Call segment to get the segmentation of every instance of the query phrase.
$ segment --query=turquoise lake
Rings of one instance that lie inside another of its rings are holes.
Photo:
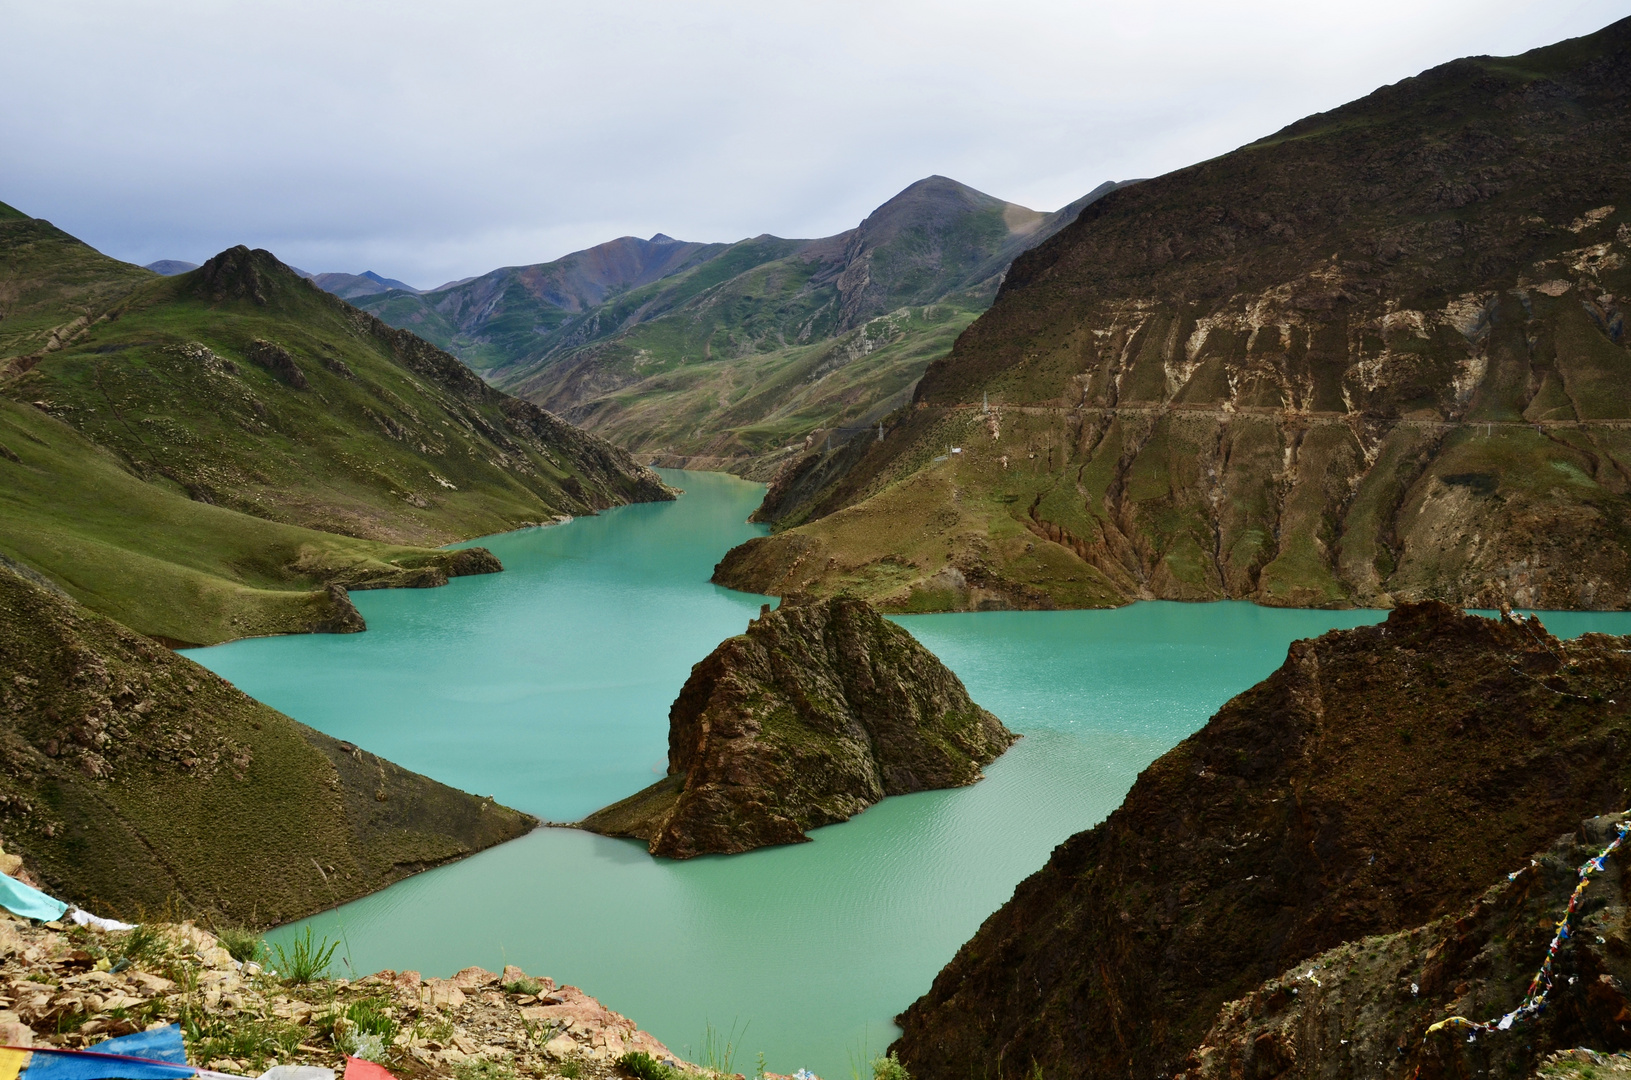
[[[971,788],[892,798],[847,823],[818,830],[809,844],[676,863],[652,859],[638,843],[549,828],[270,935],[278,941],[307,926],[336,939],[357,975],[388,967],[446,976],[465,966],[513,964],[582,988],[688,1057],[700,1056],[705,1028],[738,1032],[737,1069],[751,1073],[756,1052],[778,1073],[806,1067],[835,1080],[895,1038],[892,1017],[927,989],[936,972],[1062,839],[1105,818],[1146,764],[1200,726],[1225,701],[1278,668],[1291,640],[1378,620],[1385,612],[1264,609],[1244,602],[1189,604],[1152,602],[1110,611],[983,613],[902,617],[897,620],[958,673],[975,699],[1025,736]],[[507,567],[504,574],[457,579],[442,589],[356,592],[367,633],[256,639],[187,653],[254,696],[313,726],[435,778],[552,820],[575,820],[654,781],[665,769],[668,708],[693,665],[725,637],[741,632],[765,599],[709,585],[712,566],[729,547],[764,530],[744,523],[764,489],[722,474],[664,471],[686,494],[675,503],[626,507],[559,526],[482,539]],[[1554,613],[1543,616],[1554,633],[1631,632],[1631,613]]]

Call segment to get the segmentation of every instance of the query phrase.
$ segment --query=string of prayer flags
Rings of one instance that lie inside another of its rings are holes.
[[[1524,999],[1516,1008],[1494,1020],[1480,1022],[1459,1016],[1452,1016],[1429,1026],[1426,1034],[1430,1035],[1448,1027],[1469,1029],[1471,1038],[1481,1031],[1509,1030],[1516,1021],[1539,1013],[1544,1009],[1547,996],[1553,985],[1553,966],[1560,947],[1571,935],[1571,921],[1593,874],[1603,870],[1606,859],[1620,847],[1631,832],[1631,821],[1622,821],[1617,827],[1617,836],[1600,854],[1588,860],[1578,868],[1578,882],[1571,895],[1563,915],[1556,924],[1556,931],[1539,970],[1532,980]],[[1508,876],[1514,881],[1520,871]],[[1628,809],[1623,816],[1631,816]]]

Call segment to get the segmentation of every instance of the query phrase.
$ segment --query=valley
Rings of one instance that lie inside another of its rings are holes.
[[[682,243],[660,234],[648,241],[627,237],[538,266],[509,268],[427,294],[388,293],[358,298],[359,305],[456,353],[495,385],[527,398],[660,465],[726,469],[765,480],[785,458],[835,434],[841,441],[905,403],[918,377],[988,305],[1012,257],[1068,225],[1083,208],[1119,185],[1108,182],[1055,213],[1038,213],[937,176],[914,183],[848,232],[816,240],[788,240],[766,235],[727,245]]]

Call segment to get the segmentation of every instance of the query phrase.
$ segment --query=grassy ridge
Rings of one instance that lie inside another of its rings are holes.
[[[40,353],[72,338],[117,299],[139,285],[156,277],[152,272],[107,257],[45,221],[32,218],[0,202],[0,358]]]

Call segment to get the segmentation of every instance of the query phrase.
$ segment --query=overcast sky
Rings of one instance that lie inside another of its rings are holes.
[[[372,269],[422,287],[506,265],[540,261],[626,233],[723,242],[761,233],[815,237],[847,229],[908,182],[937,172],[1034,209],[1056,209],[1104,180],[1153,175],[1230,150],[1296,120],[1463,54],[1511,54],[1598,29],[1631,10],[1628,0],[1245,0],[998,2],[580,0],[573,4],[505,0],[261,1],[0,0],[0,35],[6,58],[0,109],[0,200],[52,221],[111,255],[141,263],[168,257],[198,262],[235,242],[266,247],[309,271]]]

